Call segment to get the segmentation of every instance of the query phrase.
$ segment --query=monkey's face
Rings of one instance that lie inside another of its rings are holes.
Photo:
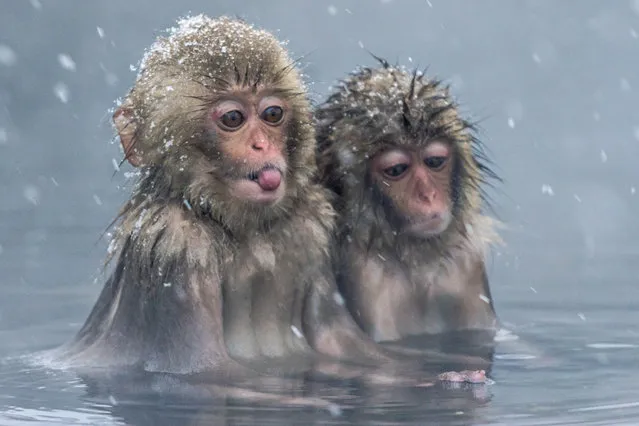
[[[403,232],[407,232],[415,236],[426,238],[438,235],[447,229],[452,220],[451,181],[453,167],[452,148],[448,143],[434,141],[426,146],[413,149],[396,146],[385,149],[373,158],[371,170],[373,181],[378,188],[390,201],[395,214],[402,219]]]
[[[286,177],[287,169],[286,146],[288,106],[284,100],[267,93],[230,92],[213,105],[210,114],[210,129],[215,132],[217,147],[223,167],[223,178],[228,188],[230,196],[247,202],[267,204],[274,204],[281,200],[286,192]]]

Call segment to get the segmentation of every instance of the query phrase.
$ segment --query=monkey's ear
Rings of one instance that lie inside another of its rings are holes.
[[[119,136],[125,155],[125,159],[134,167],[139,167],[142,163],[141,153],[139,149],[135,147],[135,135],[137,127],[137,123],[132,109],[124,106],[119,106],[113,115],[113,121]]]

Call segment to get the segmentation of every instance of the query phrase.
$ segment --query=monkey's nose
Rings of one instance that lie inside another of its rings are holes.
[[[433,202],[436,196],[436,192],[433,188],[429,187],[422,187],[417,189],[417,198],[421,201],[431,203],[429,202]]]

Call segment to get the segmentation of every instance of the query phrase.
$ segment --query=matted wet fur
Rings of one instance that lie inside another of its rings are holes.
[[[303,356],[317,352],[337,357],[352,357],[367,361],[385,358],[358,328],[335,297],[336,290],[329,249],[334,227],[334,211],[327,199],[326,189],[310,180],[316,172],[315,141],[309,105],[296,65],[279,42],[270,34],[241,21],[226,18],[212,19],[200,15],[181,21],[168,37],[160,37],[145,55],[138,78],[114,116],[116,120],[124,114],[130,122],[118,128],[124,147],[129,137],[133,143],[124,155],[133,163],[140,164],[140,177],[131,197],[119,213],[109,259],[115,265],[88,319],[73,341],[59,350],[59,358],[70,365],[96,367],[140,366],[148,371],[187,373],[203,371],[230,371],[234,359],[249,362],[298,354]],[[216,134],[206,126],[207,109],[235,89],[256,93],[266,87],[289,106],[284,155],[286,162],[286,192],[280,202],[273,205],[255,204],[237,199],[224,182],[234,166],[218,148]]]
[[[406,367],[405,359],[382,348],[362,332],[349,314],[337,292],[331,251],[336,215],[328,199],[328,190],[313,180],[317,172],[314,129],[309,104],[296,65],[275,37],[246,23],[228,18],[211,19],[201,15],[181,20],[167,37],[160,37],[146,53],[134,86],[112,116],[128,161],[141,170],[131,197],[119,213],[108,259],[114,266],[94,307],[84,325],[72,341],[52,353],[52,358],[66,366],[91,370],[95,367],[121,372],[126,366],[147,371],[187,374],[205,372],[233,379],[257,374],[251,369],[274,365],[277,374],[306,372],[321,361],[354,360],[362,371],[341,365],[328,368],[350,377],[395,361]],[[222,130],[219,112],[227,102],[239,106],[250,119],[244,129]],[[264,169],[273,172],[269,158],[277,160],[281,179],[267,184],[268,191],[284,188],[278,196],[262,203],[260,175]],[[285,106],[285,121],[267,123],[260,104]],[[408,365],[411,375],[380,377],[384,382],[423,384]],[[240,181],[250,190],[242,195],[230,189]],[[466,377],[476,380],[475,372]]]
[[[352,313],[362,328],[379,341],[395,340],[411,335],[469,329],[496,329],[497,322],[484,264],[484,259],[491,244],[500,241],[496,228],[497,222],[481,212],[484,197],[482,187],[490,178],[499,179],[490,169],[480,141],[476,138],[473,124],[461,117],[447,87],[417,71],[410,71],[377,58],[381,64],[378,68],[359,68],[342,81],[316,111],[318,142],[318,161],[322,182],[333,191],[335,205],[339,214],[339,247],[338,284]],[[443,232],[426,238],[398,231],[401,213],[371,177],[371,164],[376,155],[389,146],[414,150],[423,149],[436,140],[448,142],[452,150],[452,170],[450,180],[451,222]]]

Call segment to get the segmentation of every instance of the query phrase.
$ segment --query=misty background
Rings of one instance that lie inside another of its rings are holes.
[[[494,211],[507,226],[502,235],[506,244],[495,249],[489,267],[493,296],[501,319],[518,329],[551,330],[553,324],[571,325],[570,335],[587,339],[590,325],[606,326],[605,341],[637,339],[636,317],[639,240],[638,212],[639,108],[636,95],[639,84],[639,1],[385,0],[352,0],[190,1],[124,0],[94,1],[0,0],[0,337],[2,354],[63,343],[77,331],[96,299],[105,278],[99,274],[107,243],[99,238],[129,194],[124,174],[133,170],[127,164],[114,177],[114,163],[122,158],[119,142],[114,143],[109,110],[133,83],[144,49],[179,17],[188,14],[237,15],[286,39],[293,56],[307,55],[302,62],[313,100],[322,102],[331,84],[359,65],[377,65],[366,50],[409,67],[428,67],[428,74],[449,81],[466,117],[480,121],[482,138],[504,182],[491,192]]]

